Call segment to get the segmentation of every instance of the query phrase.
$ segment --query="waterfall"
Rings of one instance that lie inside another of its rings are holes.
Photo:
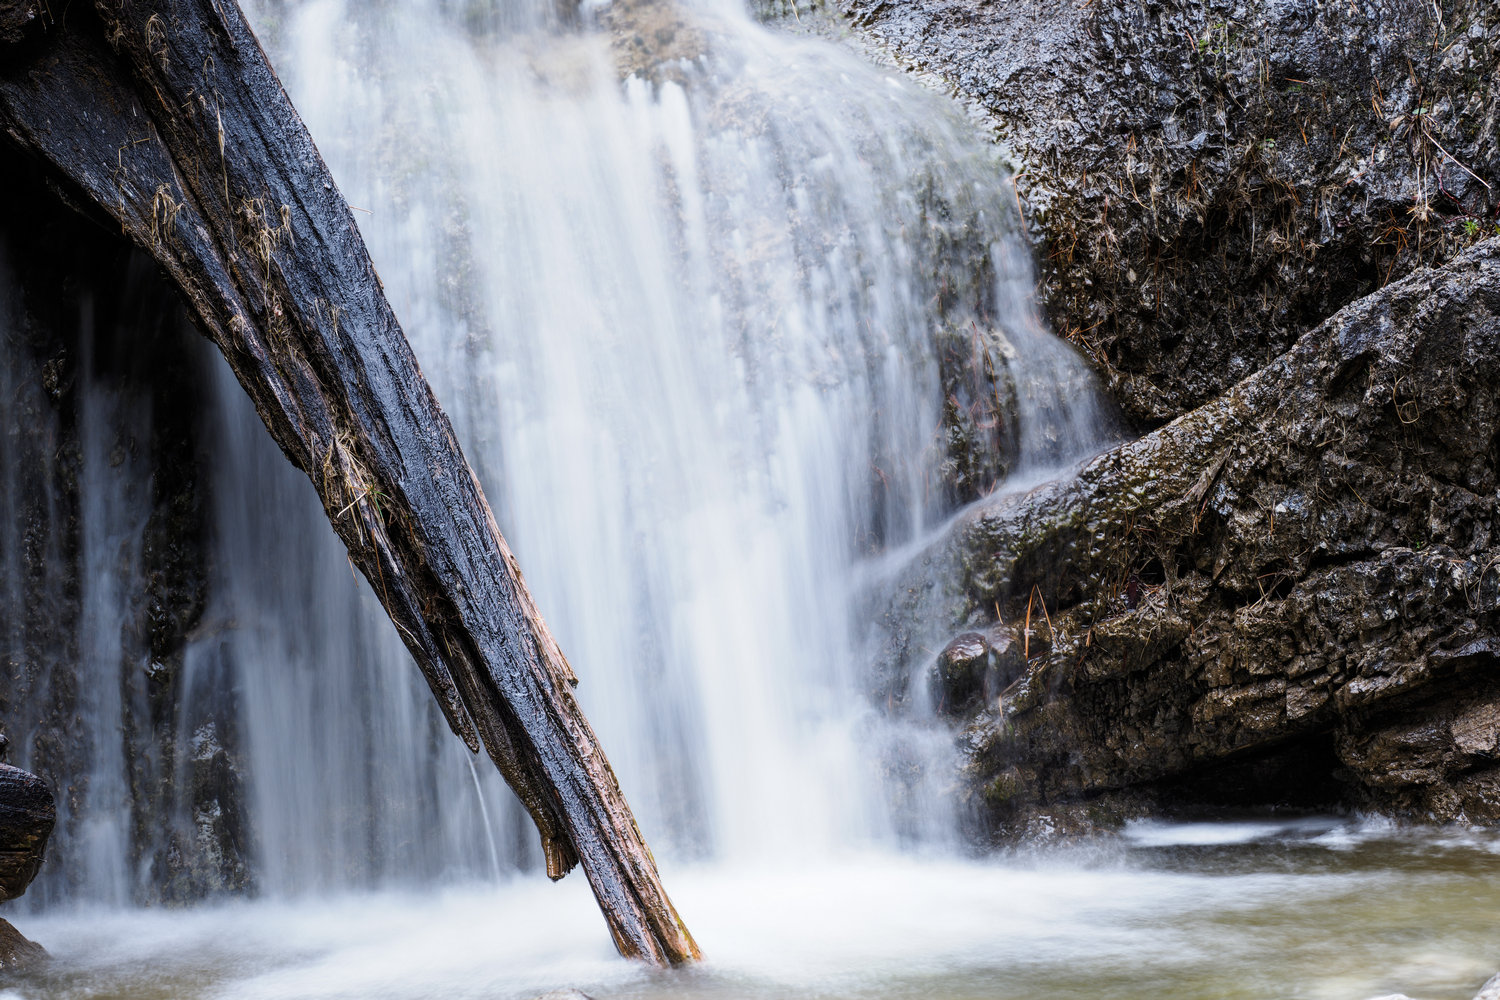
[[[391,300],[477,471],[540,607],[582,681],[577,692],[659,857],[736,863],[950,841],[948,733],[930,718],[890,718],[867,691],[858,567],[923,535],[1007,471],[1055,468],[1098,446],[1102,423],[1085,367],[1042,327],[1014,193],[992,148],[946,101],[830,39],[761,22],[737,0],[497,0],[257,0],[245,6],[356,215]],[[221,361],[205,357],[211,487],[209,597],[177,678],[175,790],[162,823],[174,841],[211,854],[221,804],[205,803],[193,770],[234,750],[244,788],[254,883],[272,896],[481,876],[537,863],[534,833],[491,767],[474,768],[444,726],[399,640],[327,527],[308,483],[277,453]],[[107,386],[81,389],[84,520],[81,662],[121,665],[118,617],[141,588],[129,570],[143,529],[150,466],[108,461],[109,440],[87,430],[151,417],[112,411]],[[1004,400],[974,445],[994,473],[976,488],[952,483],[954,349],[986,351]],[[83,826],[91,865],[82,893],[120,902],[140,875],[107,870],[133,856],[119,803],[96,799]],[[89,786],[102,791],[122,768],[114,683],[79,711],[95,734]]]
[[[584,4],[315,2],[255,8],[273,60],[358,216],[390,297],[482,480],[539,603],[583,681],[578,691],[651,841],[679,854],[727,859],[833,852],[851,844],[943,836],[945,817],[892,816],[886,796],[888,726],[863,692],[850,571],[861,558],[909,539],[945,516],[941,331],[983,323],[1012,348],[1023,465],[1075,455],[1096,433],[1085,392],[1061,393],[1084,369],[1040,328],[1031,299],[1032,269],[1016,230],[1015,196],[989,147],[940,99],[826,40],[766,28],[737,2]]]

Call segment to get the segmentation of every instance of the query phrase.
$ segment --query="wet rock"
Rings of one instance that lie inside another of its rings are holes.
[[[991,668],[990,689],[987,693],[987,700],[991,703],[1026,673],[1025,641],[1012,630],[1001,624],[996,624],[986,634],[989,643]]]
[[[680,66],[700,58],[707,47],[705,31],[676,0],[619,0],[604,7],[599,15],[611,36],[611,46],[620,75],[624,77],[638,76],[658,82],[681,79]]]
[[[1019,835],[1034,817],[1086,802],[1106,813],[1121,795],[1169,804],[1223,795],[1264,804],[1346,805],[1435,820],[1500,821],[1500,540],[1500,242],[1490,239],[1441,268],[1420,272],[1356,303],[1302,338],[1292,350],[1209,405],[1089,463],[1075,479],[989,500],[961,521],[942,553],[929,553],[914,573],[958,583],[948,605],[923,605],[920,613],[963,625],[992,608],[1015,622],[1038,597],[1051,609],[1047,635],[996,718],[977,717],[966,737],[971,794],[996,836]]]
[[[1004,690],[1025,673],[1023,642],[1010,628],[998,623],[984,631],[967,631],[952,639],[936,659],[933,678],[935,701],[939,713],[950,718],[962,718],[981,709],[993,709]]]
[[[23,39],[28,30],[40,22],[41,11],[38,0],[0,0],[0,45],[17,43]]]
[[[1132,419],[1149,428],[1203,405],[1286,350],[1308,327],[1419,266],[1440,263],[1496,231],[1500,186],[1500,8],[1486,0],[1384,0],[1347,5],[1298,0],[1106,0],[976,4],[968,0],[837,0],[861,34],[912,71],[940,81],[990,124],[1012,162],[1043,263],[1043,290],[1055,328],[1091,357]]]
[[[9,741],[7,737],[2,733],[0,733],[0,763],[4,763],[8,760]]]
[[[1472,1000],[1500,1000],[1500,973],[1485,982],[1478,992]]]
[[[977,632],[966,632],[953,639],[938,655],[935,666],[939,712],[949,716],[960,716],[974,709],[984,694],[986,677],[990,670],[990,648],[985,636]]]
[[[207,345],[180,317],[180,301],[157,271],[107,229],[60,207],[40,176],[20,157],[0,157],[0,182],[16,194],[0,228],[6,361],[0,368],[0,445],[10,479],[0,533],[16,541],[17,574],[0,596],[0,621],[7,622],[6,654],[0,656],[0,716],[16,738],[12,758],[47,780],[66,803],[49,843],[50,861],[30,893],[44,900],[76,896],[86,873],[84,841],[95,761],[107,751],[101,740],[124,741],[129,792],[129,868],[152,873],[136,882],[137,902],[180,901],[246,885],[247,838],[238,837],[247,802],[239,783],[202,778],[234,775],[220,766],[209,776],[180,738],[215,720],[221,744],[232,765],[240,755],[232,687],[200,675],[197,696],[183,704],[182,664],[208,598],[209,443]],[[91,511],[80,486],[96,473],[108,479],[106,492],[139,532],[116,563],[120,652],[111,665],[79,648],[86,639],[83,578]],[[100,728],[91,723],[90,705],[106,684],[121,697],[119,721]],[[86,469],[86,411],[102,429],[105,469]],[[234,822],[217,824],[213,843],[204,843],[201,816],[217,810]],[[93,302],[92,311],[79,312],[79,301]]]
[[[8,765],[0,764],[0,902],[20,897],[38,873],[44,858],[46,845],[56,819],[55,805],[51,791],[43,781],[30,773]]]
[[[46,960],[48,956],[46,950],[40,945],[24,937],[6,920],[0,918],[0,979],[10,973],[21,971],[34,966]]]

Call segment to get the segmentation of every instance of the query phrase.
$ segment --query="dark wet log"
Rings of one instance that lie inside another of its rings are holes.
[[[20,897],[36,876],[44,859],[45,848],[55,822],[55,807],[52,794],[45,782],[26,771],[0,763],[0,902]]]
[[[352,215],[234,0],[98,0],[69,7],[66,17],[0,58],[0,127],[13,145],[45,163],[71,203],[107,215],[158,261],[185,296],[199,327],[220,348],[286,456],[311,477],[330,520],[406,642],[453,729],[476,753],[482,744],[528,809],[541,834],[549,875],[558,879],[580,859],[621,953],[665,965],[695,959],[699,951],[673,908],[605,756],[572,694],[574,675],[531,600],[490,508],[390,309]]]

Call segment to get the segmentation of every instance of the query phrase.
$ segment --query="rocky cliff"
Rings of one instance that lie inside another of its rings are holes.
[[[1018,3],[961,0],[838,0],[859,31],[903,65],[938,81],[987,122],[1011,157],[1044,272],[1042,286],[1056,330],[1090,356],[1129,415],[1144,429],[1206,403],[1286,350],[1302,333],[1352,301],[1421,266],[1439,263],[1497,231],[1500,181],[1500,9],[1484,0],[1364,0],[1332,4],[1303,0],[1046,0]]]
[[[184,899],[246,885],[246,845],[234,748],[232,690],[186,703],[183,648],[202,617],[207,585],[207,449],[204,409],[205,353],[160,274],[107,227],[74,212],[15,156],[2,156],[0,171],[12,201],[0,229],[0,478],[0,719],[10,739],[10,759],[50,783],[56,795],[58,830],[49,859],[30,895],[41,903],[74,896],[87,881],[89,892],[118,902]],[[89,836],[117,838],[128,850],[129,870],[94,871],[85,860]]]
[[[1500,819],[1497,601],[1500,564],[1495,535],[1500,370],[1499,73],[1500,10],[1487,3],[1113,2],[1014,4],[845,0],[839,5],[868,40],[970,104],[1008,149],[1043,263],[1043,290],[1055,328],[1087,354],[1143,437],[1090,462],[1074,481],[980,501],[945,543],[925,554],[887,610],[882,696],[903,699],[927,672],[941,711],[962,723],[974,822],[993,836],[1107,824],[1134,810],[1200,803],[1342,805],[1439,820]],[[953,639],[932,665],[921,648]]]

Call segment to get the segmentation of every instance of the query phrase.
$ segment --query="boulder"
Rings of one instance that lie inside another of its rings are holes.
[[[986,679],[990,671],[990,646],[985,636],[978,632],[969,631],[956,636],[938,655],[935,666],[936,700],[938,711],[943,715],[958,716],[974,709],[985,693]]]
[[[1205,404],[1288,349],[1300,335],[1344,306],[1421,266],[1438,264],[1496,232],[1500,188],[1500,7],[1486,0],[1370,0],[1333,4],[1309,0],[1039,0],[1033,3],[975,3],[970,0],[836,0],[864,38],[967,103],[1008,152],[1043,266],[1042,290],[1055,328],[1090,356],[1131,418],[1148,429]]]
[[[0,977],[34,966],[48,957],[44,948],[21,935],[8,921],[0,918]]]
[[[1004,624],[997,623],[983,632],[968,630],[953,638],[939,654],[934,663],[932,679],[933,700],[939,713],[951,719],[960,719],[982,709],[994,708],[1003,691],[1025,673],[1025,640]]]
[[[978,629],[992,608],[1014,622],[1040,597],[1051,611],[1032,639],[1026,673],[997,716],[980,715],[965,734],[969,786],[995,837],[1023,832],[1042,813],[1070,812],[1107,820],[1111,799],[1155,808],[1181,800],[1354,806],[1433,820],[1500,820],[1500,493],[1500,241],[1492,238],[1438,269],[1421,271],[1353,304],[1303,337],[1290,351],[1215,401],[1086,464],[1076,476],[1020,495],[999,495],[964,516],[944,546],[921,560],[900,600],[954,626]],[[908,595],[924,587],[947,598],[916,603]]]
[[[55,821],[55,807],[52,794],[45,782],[28,772],[8,765],[0,764],[0,902],[19,897],[35,877],[43,861],[46,845]]]

